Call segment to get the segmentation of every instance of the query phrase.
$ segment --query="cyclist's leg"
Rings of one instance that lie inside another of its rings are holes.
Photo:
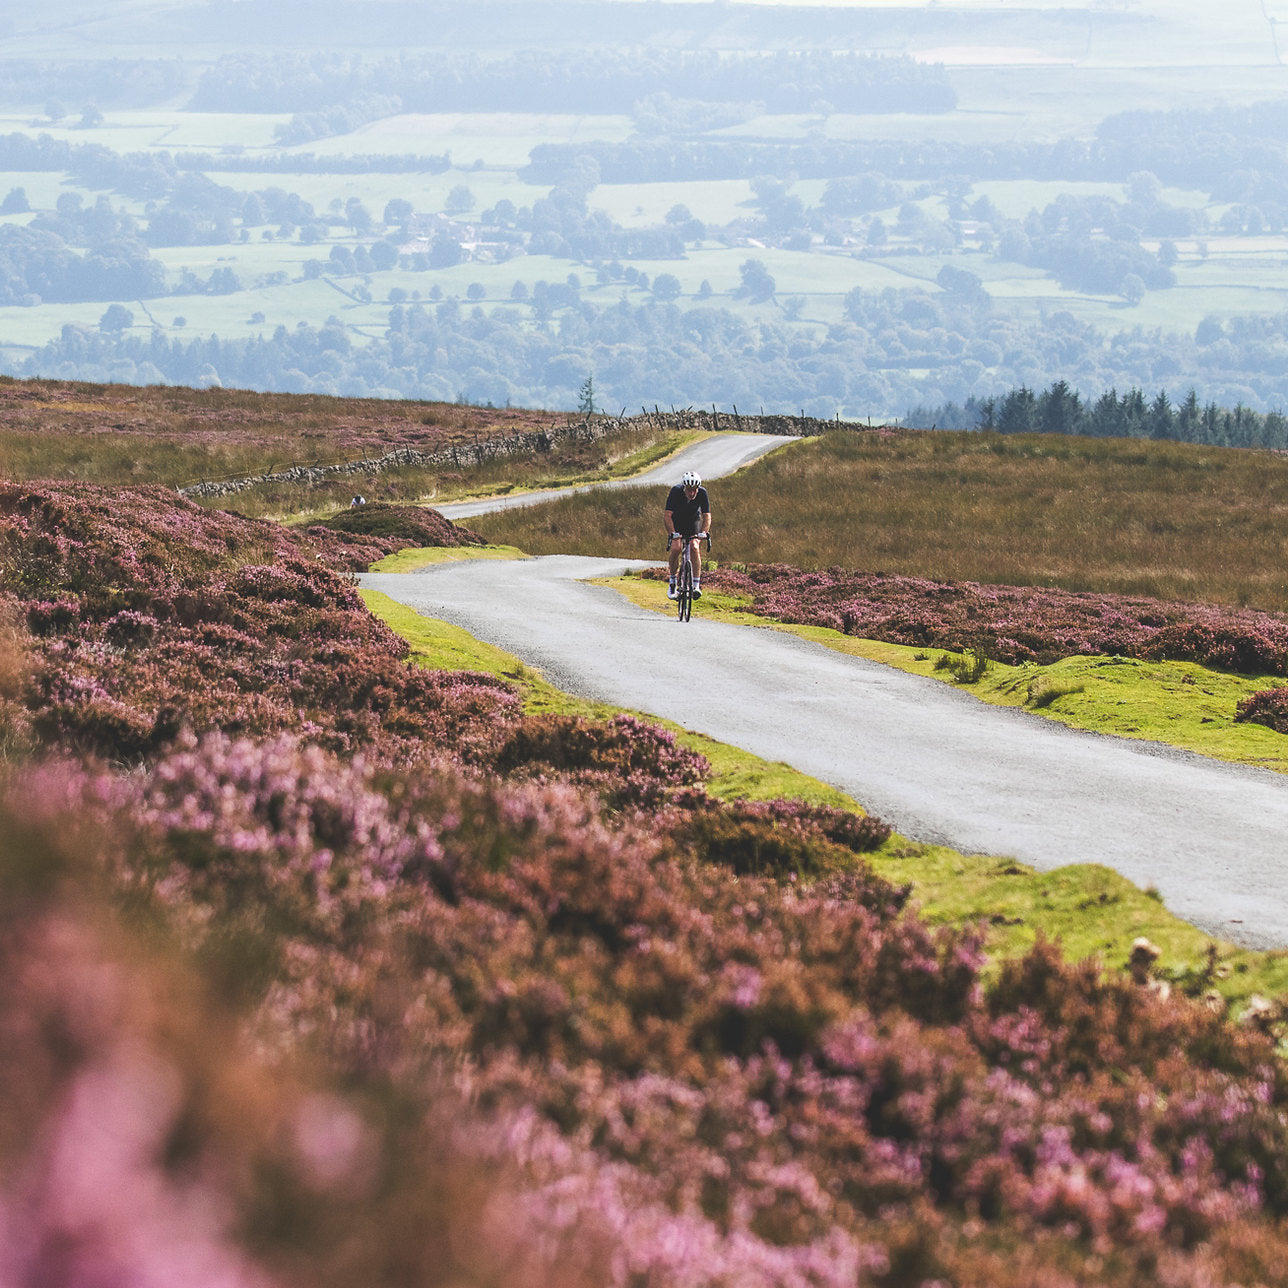
[[[689,543],[693,580],[693,593],[695,598],[701,598],[702,593],[700,587],[701,561],[700,550],[701,544],[696,535]]]

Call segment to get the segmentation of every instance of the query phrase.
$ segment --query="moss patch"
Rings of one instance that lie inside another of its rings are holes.
[[[469,559],[511,559],[526,558],[525,553],[514,547],[488,545],[472,547],[447,547],[407,548],[391,554],[371,565],[369,571],[385,573],[405,573],[414,572],[429,566]]]

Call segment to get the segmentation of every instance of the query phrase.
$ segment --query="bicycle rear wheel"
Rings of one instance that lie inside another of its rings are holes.
[[[687,549],[682,556],[678,571],[676,592],[678,621],[685,622],[690,619],[692,607],[692,567]]]

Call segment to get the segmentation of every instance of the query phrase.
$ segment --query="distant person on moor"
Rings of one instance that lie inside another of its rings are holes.
[[[708,495],[698,474],[689,470],[683,476],[679,484],[670,488],[665,505],[664,518],[668,538],[669,582],[668,597],[674,599],[676,595],[676,579],[684,542],[710,532],[712,518]],[[698,543],[692,544],[693,582],[693,598],[701,598],[700,580],[701,562]]]

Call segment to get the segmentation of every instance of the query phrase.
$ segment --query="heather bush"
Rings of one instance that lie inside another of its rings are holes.
[[[1288,1259],[1288,1086],[1271,1013],[1237,1025],[1223,1011],[1088,963],[1068,964],[1050,943],[984,974],[980,934],[933,927],[861,858],[890,834],[877,819],[789,802],[719,804],[701,789],[707,765],[651,724],[521,716],[509,687],[489,677],[411,670],[396,639],[289,533],[143,491],[126,498],[52,486],[0,490],[0,711],[9,743],[131,761],[131,772],[32,763],[0,789],[0,1239],[0,1277],[20,1283],[368,1284],[704,1286],[1036,1288],[1274,1282]],[[1217,621],[1147,606],[1109,619],[1115,630],[1248,659],[1259,645]],[[1022,639],[1021,626],[983,611],[1005,588],[976,588],[970,638]]]
[[[680,746],[673,734],[655,725],[624,714],[605,722],[553,715],[529,717],[515,726],[497,755],[497,772],[534,777],[554,772],[565,780],[598,790],[611,807],[653,808],[661,804],[670,793],[704,781],[711,768],[703,757]]]
[[[827,871],[843,871],[853,866],[853,856],[875,849],[888,840],[893,830],[879,819],[828,807],[786,800],[717,802],[697,790],[680,794],[673,802],[676,808],[666,819],[676,843],[703,861],[719,863],[741,873],[776,876],[816,876]],[[896,891],[882,883],[882,905],[893,899],[892,910],[901,907],[910,890]]]
[[[453,523],[434,510],[422,507],[372,503],[342,511],[321,523],[310,525],[304,535],[327,565],[342,571],[361,572],[383,557],[403,548],[454,547],[483,544],[483,537]]]
[[[1248,722],[1261,724],[1279,733],[1288,733],[1288,687],[1280,686],[1252,694],[1237,705],[1234,720],[1241,722]]]
[[[647,1256],[648,1238],[667,1229],[691,1246],[721,1251],[705,1223],[670,1214],[638,1184],[611,1171],[528,1114],[485,1119],[447,1079],[426,1076],[416,1093],[351,1078],[339,1084],[325,1070],[251,1051],[239,1022],[181,952],[111,912],[92,827],[59,809],[84,791],[83,778],[47,769],[36,779],[0,790],[0,1001],[0,1262],[6,1284],[96,1288],[108,1282],[151,1288],[269,1288],[304,1283],[326,1288],[415,1284],[430,1288],[576,1288],[609,1283],[626,1237],[638,1243],[641,1263],[667,1264],[665,1255]],[[757,1262],[754,1250],[723,1258],[734,1269]]]
[[[973,936],[928,927],[860,863],[817,879],[769,880],[694,860],[662,815],[605,817],[597,799],[564,785],[474,779],[453,768],[411,774],[345,760],[285,737],[266,743],[215,736],[183,745],[129,778],[80,776],[43,799],[67,801],[92,823],[122,909],[167,924],[225,998],[245,1007],[256,1050],[312,1057],[344,1084],[393,1087],[425,1116],[442,1092],[435,1070],[459,1066],[472,1108],[499,1125],[492,1142],[526,1187],[521,1230],[548,1234],[594,1282],[839,1284],[855,1274],[910,1288],[930,1276],[965,1284],[1061,1284],[1094,1262],[1101,1284],[1164,1281],[1196,1287],[1288,1253],[1288,1083],[1270,1037],[1199,1004],[1104,974],[1097,964],[1070,965],[1047,943],[985,985]],[[823,811],[781,829],[796,838],[840,820]],[[656,1245],[662,1235],[690,1249],[688,1260]],[[779,804],[744,819],[790,814]]]
[[[824,626],[851,635],[917,647],[936,647],[1013,664],[1030,661],[1047,664],[1072,655],[1116,655],[1151,660],[1187,661],[1241,673],[1288,675],[1288,617],[1260,611],[1123,596],[1017,586],[994,586],[855,572],[840,568],[805,573],[784,565],[753,565],[744,570],[720,569],[708,574],[712,588],[751,597],[750,611],[786,622]]]
[[[487,760],[518,715],[518,700],[508,686],[486,675],[432,673],[403,663],[406,645],[366,611],[350,583],[321,565],[308,542],[277,526],[193,506],[160,489],[110,490],[84,485],[0,485],[0,576],[13,594],[30,637],[31,676],[19,699],[28,713],[20,728],[46,747],[129,762],[154,754],[184,728],[270,735],[292,729],[335,751],[376,750],[386,756]]]

